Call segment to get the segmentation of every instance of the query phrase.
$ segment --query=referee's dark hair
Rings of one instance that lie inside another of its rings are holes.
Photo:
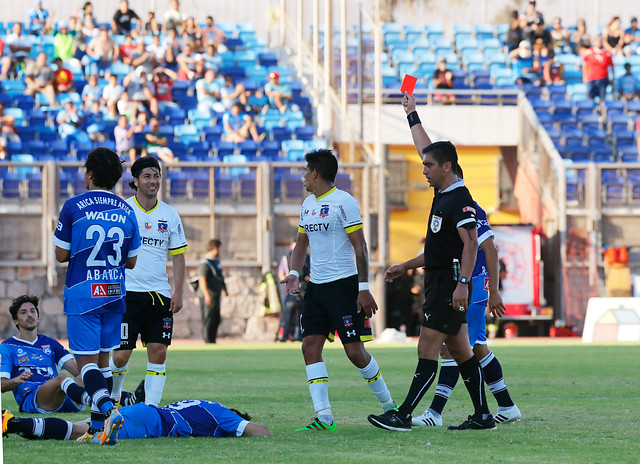
[[[39,307],[38,309],[39,298],[34,295],[21,295],[13,300],[10,305],[9,310],[13,321],[17,320],[18,311],[23,304],[28,303],[32,303],[34,306],[39,317]]]
[[[305,160],[307,163],[310,170],[317,170],[323,180],[334,183],[338,168],[338,161],[332,150],[326,149],[318,149],[305,154]]]
[[[463,171],[461,167],[457,162],[455,166],[453,166],[453,172],[459,179],[463,179],[464,178]]]
[[[441,167],[446,162],[451,162],[452,170],[458,163],[458,155],[455,146],[449,141],[438,141],[440,142],[435,142],[429,145],[422,150],[422,154],[430,154],[438,163]]]
[[[95,186],[111,190],[116,184],[122,175],[123,169],[120,159],[114,151],[104,147],[98,147],[89,152],[87,159],[84,165],[87,171],[93,173],[93,182]]]
[[[157,159],[151,156],[144,156],[136,160],[131,167],[131,173],[134,178],[138,178],[143,170],[149,167],[158,169],[159,173],[161,173],[161,168],[159,163]],[[137,187],[132,179],[129,183],[129,185],[132,189],[137,191]]]

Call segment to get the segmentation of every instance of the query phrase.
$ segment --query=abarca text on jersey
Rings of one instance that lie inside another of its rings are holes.
[[[334,187],[326,193],[316,198],[313,194],[308,196],[304,201],[301,208],[298,232],[308,236],[310,251],[310,281],[314,283],[324,283],[331,282],[357,274],[353,247],[347,235],[363,227],[358,201],[348,193]]]
[[[54,236],[54,244],[63,249],[71,251],[64,292],[66,315],[79,315],[93,311],[125,313],[125,266],[127,258],[137,256],[140,246],[140,238],[134,213],[131,207],[113,193],[105,190],[91,190],[68,199],[62,208]]]

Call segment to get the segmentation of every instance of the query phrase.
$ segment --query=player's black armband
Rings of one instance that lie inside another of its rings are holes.
[[[420,124],[421,122],[418,115],[417,111],[414,111],[407,115],[407,117],[410,128],[417,124]]]

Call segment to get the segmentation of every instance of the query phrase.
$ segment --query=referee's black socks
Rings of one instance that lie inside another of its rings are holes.
[[[475,414],[489,414],[485,393],[483,375],[481,366],[478,360],[473,356],[463,363],[459,364],[460,374],[468,391],[474,406]]]
[[[404,418],[411,414],[435,379],[438,366],[438,362],[434,360],[419,358],[417,367],[408,393],[403,403],[399,408],[400,417]]]

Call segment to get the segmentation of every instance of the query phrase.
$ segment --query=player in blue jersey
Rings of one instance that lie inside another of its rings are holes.
[[[89,443],[104,426],[104,417],[109,415],[114,407],[110,394],[112,379],[109,363],[109,352],[120,346],[120,327],[125,309],[125,268],[134,268],[141,243],[134,212],[128,204],[110,191],[121,177],[123,170],[120,160],[114,152],[105,148],[96,148],[89,153],[85,165],[85,185],[89,191],[75,196],[66,201],[61,211],[54,236],[56,258],[60,262],[69,262],[64,292],[64,304],[70,348],[76,359],[86,389],[92,400],[92,421],[85,438]]]
[[[18,330],[19,334],[5,340],[0,346],[1,363],[0,370],[1,392],[12,391],[20,411],[28,413],[75,412],[84,409],[84,405],[89,405],[89,398],[84,388],[80,386],[71,378],[63,374],[59,376],[58,371],[64,369],[76,378],[79,376],[79,370],[73,356],[56,340],[38,333],[39,313],[38,304],[39,300],[36,296],[22,295],[12,301],[9,311]]]
[[[237,437],[260,436],[269,437],[274,435],[268,427],[251,421],[251,417],[234,409],[230,409],[218,403],[204,400],[184,400],[160,408],[142,403],[121,408],[108,420],[104,433],[99,436],[104,444],[115,444],[118,439],[134,439],[168,437]],[[25,438],[34,439],[47,439],[68,440],[83,436],[89,427],[86,421],[73,423],[57,418],[36,419],[15,417],[8,410],[3,410],[2,434],[16,433]]]

